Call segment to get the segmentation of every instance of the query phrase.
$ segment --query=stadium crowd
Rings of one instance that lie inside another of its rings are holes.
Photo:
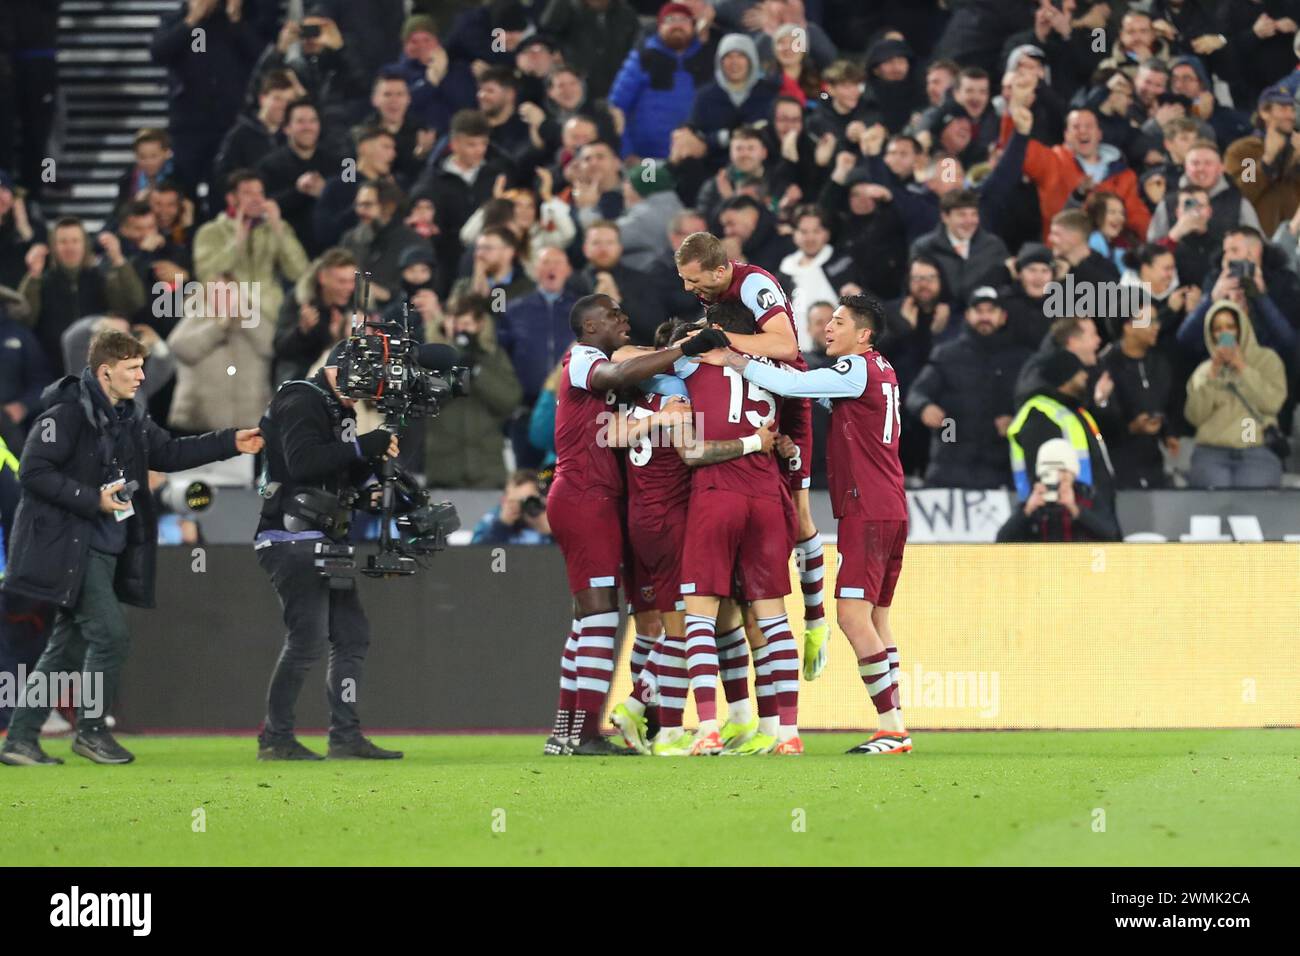
[[[402,445],[404,463],[438,487],[507,488],[503,505],[520,532],[519,502],[538,491],[536,470],[552,462],[558,367],[573,342],[568,313],[581,295],[604,292],[624,305],[636,344],[649,345],[660,322],[701,311],[678,277],[672,254],[685,236],[705,229],[722,237],[730,256],[777,274],[791,299],[809,366],[825,366],[825,325],[840,295],[870,290],[887,304],[882,351],[897,369],[903,397],[902,460],[910,484],[969,488],[1022,487],[1009,434],[1034,395],[1059,395],[1072,353],[1087,375],[1072,402],[1104,435],[1118,488],[1160,488],[1178,480],[1199,487],[1279,486],[1300,366],[1300,133],[1296,133],[1300,0],[876,0],[490,0],[308,0],[300,18],[269,0],[185,0],[161,23],[150,49],[169,75],[169,127],[138,131],[111,222],[94,236],[77,220],[42,217],[29,156],[0,172],[0,425],[15,455],[45,387],[61,373],[78,373],[89,332],[108,324],[130,329],[152,349],[141,398],[158,421],[182,435],[255,423],[278,384],[310,374],[348,329],[357,269],[373,274],[371,310],[397,320],[408,311],[416,338],[457,344],[473,369],[474,390]],[[825,414],[818,410],[813,487],[824,487]],[[508,533],[500,515],[482,529],[493,541]]]

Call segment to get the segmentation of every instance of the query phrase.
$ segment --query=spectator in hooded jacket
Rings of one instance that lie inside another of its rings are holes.
[[[869,99],[880,115],[880,120],[891,133],[901,132],[927,104],[923,79],[912,70],[913,50],[904,40],[885,38],[875,43],[868,52],[867,65],[869,76]]]
[[[695,36],[694,17],[690,8],[683,3],[669,2],[659,10],[657,32],[629,53],[613,83],[608,100],[627,117],[622,140],[622,156],[665,158],[669,155],[672,131],[688,119],[697,91],[711,80],[713,65],[712,52]]]
[[[717,49],[713,82],[696,91],[690,124],[707,136],[712,156],[719,161],[725,154],[731,131],[740,126],[758,122],[767,118],[779,89],[776,79],[763,73],[754,41],[744,34],[728,34],[722,38]]]
[[[1251,321],[1239,304],[1222,299],[1203,312],[1203,343],[1211,358],[1201,363],[1188,382],[1185,415],[1188,423],[1196,429],[1196,444],[1191,461],[1188,483],[1197,488],[1256,488],[1277,487],[1281,482],[1282,463],[1267,444],[1269,429],[1278,427],[1277,414],[1287,397],[1286,371],[1276,352],[1257,343]]]
[[[938,262],[944,274],[945,285],[958,301],[967,300],[975,288],[985,284],[1000,283],[1005,275],[1005,261],[1011,256],[1001,239],[980,227],[980,206],[978,196],[970,189],[945,194],[940,201],[940,226],[918,239],[912,246],[911,255],[926,255]]]
[[[1006,316],[995,290],[986,286],[972,292],[960,336],[935,348],[906,399],[906,409],[932,432],[929,463],[924,480],[932,487],[993,488],[1010,485],[1009,451],[1006,435],[1014,413],[1013,384],[1028,352],[1003,332]]]

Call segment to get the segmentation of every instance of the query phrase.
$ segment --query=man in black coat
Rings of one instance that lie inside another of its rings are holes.
[[[290,226],[309,256],[318,255],[323,249],[315,235],[313,216],[317,200],[329,179],[338,175],[341,168],[339,157],[330,154],[320,145],[321,121],[315,105],[310,100],[302,99],[292,103],[286,108],[284,124],[285,145],[271,152],[258,163],[257,170],[263,177],[266,194],[278,204],[283,218]]]
[[[1010,484],[1009,452],[1006,435],[1014,410],[1013,383],[1029,352],[1004,333],[1006,314],[1000,304],[996,290],[983,286],[973,293],[966,314],[967,324],[957,338],[935,348],[906,400],[906,409],[932,431],[931,449],[925,484],[934,487],[995,489]]]
[[[148,471],[180,471],[262,449],[260,429],[229,429],[194,437],[173,438],[141,411],[132,398],[143,381],[144,346],[129,334],[110,329],[92,339],[88,365],[79,376],[67,375],[43,391],[43,409],[25,443],[19,474],[22,493],[14,523],[14,536],[4,588],[7,593],[59,605],[54,631],[34,671],[29,690],[55,682],[72,673],[82,673],[80,714],[72,751],[97,763],[122,764],[135,759],[113,739],[105,724],[128,649],[129,635],[119,601],[142,607],[153,607],[158,524],[148,483]],[[0,761],[10,765],[62,763],[44,753],[37,739],[50,707],[44,696],[15,710]]]

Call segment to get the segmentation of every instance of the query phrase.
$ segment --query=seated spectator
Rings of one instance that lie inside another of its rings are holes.
[[[1199,141],[1187,152],[1183,175],[1177,181],[1178,191],[1193,187],[1207,191],[1212,211],[1209,222],[1210,235],[1220,240],[1228,230],[1241,226],[1260,228],[1259,218],[1253,206],[1240,193],[1224,174],[1224,166],[1217,147],[1209,141]],[[1169,232],[1176,194],[1169,190],[1163,203],[1155,208],[1146,234],[1148,241],[1159,241]]]
[[[1167,484],[1162,446],[1172,455],[1177,455],[1182,409],[1175,405],[1175,396],[1181,396],[1181,390],[1174,387],[1174,369],[1169,361],[1156,347],[1161,329],[1159,315],[1154,305],[1147,305],[1136,314],[1124,317],[1121,338],[1101,355],[1099,364],[1115,383],[1110,402],[1117,427],[1104,430],[1115,474],[1116,488],[1163,488]]]
[[[497,177],[505,172],[505,166],[488,156],[490,127],[486,118],[475,110],[462,110],[453,116],[450,134],[445,147],[436,149],[411,192],[413,196],[431,199],[437,212],[439,231],[435,245],[442,282],[449,284],[456,273],[461,251],[458,233],[475,210],[491,197]]]
[[[696,92],[689,123],[706,135],[711,154],[719,161],[725,156],[731,131],[737,127],[758,122],[767,118],[778,91],[777,79],[762,72],[754,40],[743,34],[733,33],[723,37],[717,48],[713,81]]]
[[[421,119],[410,111],[411,96],[404,77],[394,72],[382,72],[374,79],[370,101],[375,110],[365,118],[365,124],[385,130],[392,136],[395,153],[391,169],[394,178],[402,188],[410,187],[420,175],[435,143],[434,132],[426,127]]]
[[[343,236],[340,244],[351,252],[358,262],[361,271],[371,273],[370,291],[377,306],[382,306],[393,298],[401,281],[400,259],[405,249],[417,247],[429,248],[429,243],[406,226],[399,214],[404,198],[398,186],[392,182],[382,180],[361,184],[354,204],[359,222]]]
[[[474,108],[476,93],[475,78],[469,65],[460,60],[453,64],[446,50],[440,42],[436,25],[432,17],[424,14],[416,14],[407,18],[402,27],[402,57],[384,69],[387,75],[400,76],[406,81],[411,100],[410,111],[420,125],[440,135],[448,131],[452,116],[460,110]]]
[[[754,128],[742,127],[731,132],[727,147],[730,162],[700,188],[697,200],[697,208],[710,222],[716,218],[724,202],[738,194],[747,194],[758,198],[771,194],[774,188],[774,178],[768,167],[768,150],[763,136]]]
[[[638,16],[625,0],[556,0],[546,4],[538,23],[539,30],[557,39],[565,62],[586,78],[587,94],[595,99],[608,96],[616,74],[637,41],[641,31]]]
[[[292,229],[285,224],[275,201],[266,199],[261,175],[251,170],[238,170],[231,174],[226,195],[226,211],[201,227],[195,237],[194,270],[198,281],[208,282],[227,275],[237,282],[250,284],[253,307],[248,321],[267,322],[279,313],[284,285],[296,281],[308,267],[308,260]]]
[[[660,160],[648,160],[631,171],[631,175],[624,181],[624,213],[617,221],[624,250],[622,260],[629,268],[645,273],[653,263],[669,250],[666,239],[671,220],[684,209],[676,191],[676,181],[667,162]]]
[[[906,407],[932,434],[925,484],[932,487],[977,488],[1003,487],[1011,483],[1006,435],[1014,413],[1013,384],[1029,353],[1002,331],[1007,317],[993,288],[981,287],[971,295],[960,335],[934,349],[906,399]]]
[[[1054,280],[1054,258],[1051,250],[1040,243],[1027,243],[1016,256],[1012,284],[1002,297],[1008,316],[1007,326],[1009,334],[1019,343],[1032,350],[1038,349],[1047,333],[1051,321],[1044,309],[1049,284]]]
[[[325,189],[327,180],[337,177],[341,171],[340,158],[320,147],[321,122],[315,105],[307,100],[297,100],[286,107],[284,127],[285,144],[269,153],[258,162],[257,171],[262,175],[268,196],[278,204],[282,214],[309,255],[316,255],[320,249],[314,229],[314,213],[317,201]]]
[[[206,283],[204,297],[195,296],[187,302],[187,310],[166,341],[176,360],[176,382],[168,423],[169,428],[194,434],[234,427],[260,419],[272,395],[270,385],[275,327],[269,320],[253,322],[246,296],[242,295],[232,275],[215,277]]]
[[[624,158],[665,158],[669,155],[671,132],[687,120],[697,91],[710,80],[713,68],[713,54],[695,35],[694,13],[685,3],[669,2],[659,10],[657,32],[627,54],[610,90],[608,101],[626,116],[621,152]]]
[[[27,275],[23,278],[18,291],[26,301],[28,321],[52,368],[61,373],[77,371],[63,367],[61,341],[64,331],[81,317],[111,313],[124,316],[135,315],[145,304],[145,293],[138,276],[123,253],[120,240],[111,232],[101,232],[97,241],[105,256],[97,266],[83,224],[77,218],[62,218],[55,223],[51,232],[54,255],[50,262],[50,248],[42,243],[34,244],[27,253]]]
[[[285,296],[278,317],[274,339],[274,363],[272,384],[277,387],[285,381],[303,379],[312,365],[348,332],[356,283],[357,261],[346,249],[336,247],[327,250],[310,264],[289,294]]]
[[[1024,173],[1037,187],[1045,237],[1050,228],[1052,218],[1071,202],[1081,203],[1094,188],[1113,192],[1123,201],[1126,211],[1126,226],[1137,235],[1146,235],[1152,217],[1138,194],[1136,175],[1125,164],[1117,148],[1102,141],[1101,132],[1096,113],[1090,109],[1075,109],[1067,115],[1064,143],[1050,148],[1031,138],[1027,145],[1024,162]],[[1003,120],[1004,134],[1013,123],[1009,113]]]
[[[482,232],[475,241],[471,273],[455,280],[449,298],[453,299],[472,294],[489,300],[491,311],[495,316],[505,312],[513,302],[533,291],[535,284],[528,276],[518,258],[520,241],[512,231],[504,227],[490,227]]]
[[[731,198],[722,205],[719,215],[719,222],[729,257],[757,265],[771,273],[779,271],[781,262],[793,249],[790,239],[779,232],[776,218],[757,200],[751,196],[742,194]]]
[[[828,132],[836,137],[836,152],[854,149],[866,128],[879,121],[880,116],[874,106],[864,101],[863,90],[866,74],[861,65],[851,60],[842,59],[834,61],[823,73],[825,90],[807,122],[808,133],[819,139]]]
[[[119,206],[128,201],[146,198],[148,191],[163,180],[174,179],[175,173],[170,137],[165,129],[143,128],[135,135],[132,145],[135,161],[118,180],[118,193],[116,203]]]
[[[1244,201],[1248,201],[1257,213],[1261,232],[1268,236],[1300,206],[1300,151],[1293,147],[1297,107],[1292,95],[1277,85],[1265,90],[1259,98],[1258,115],[1260,131],[1236,140],[1224,152],[1224,167]]]
[[[614,222],[599,221],[589,226],[584,233],[582,251],[587,264],[569,280],[569,288],[580,296],[594,293],[607,295],[619,302],[627,313],[631,327],[631,344],[647,346],[653,344],[655,328],[664,317],[653,313],[654,299],[646,276],[641,272],[630,268],[622,261],[623,249],[619,227]]]
[[[791,217],[795,250],[780,261],[778,275],[790,299],[801,351],[811,348],[812,340],[808,333],[808,311],[812,303],[821,301],[838,302],[840,288],[850,282],[858,282],[856,269],[850,256],[837,253],[831,243],[831,220],[824,210],[815,205],[807,204],[796,208]]]
[[[1096,320],[1085,316],[1066,316],[1052,321],[1047,333],[1040,341],[1033,354],[1025,361],[1016,380],[1014,397],[1017,405],[1022,404],[1033,393],[1049,387],[1043,376],[1046,365],[1057,352],[1066,351],[1074,355],[1089,372],[1091,380],[1096,380],[1098,352],[1102,344]]]
[[[509,357],[496,341],[486,300],[471,296],[451,301],[441,323],[433,323],[428,330],[431,341],[454,344],[460,354],[459,364],[470,368],[471,393],[446,405],[438,415],[426,421],[424,472],[428,485],[441,488],[499,488],[505,478],[503,428],[520,402],[521,390]]]
[[[312,215],[315,242],[318,247],[328,247],[336,245],[344,233],[357,223],[354,205],[360,183],[384,180],[393,181],[392,169],[396,154],[395,138],[388,130],[375,126],[366,126],[356,130],[356,160],[354,169],[345,169],[345,175],[326,177],[326,183],[317,199]]]
[[[0,169],[0,286],[16,289],[27,269],[25,258],[33,243],[44,243],[46,239],[45,223],[39,215],[30,210],[22,190],[15,190],[15,184],[7,171]]]
[[[489,141],[499,154],[514,162],[520,161],[534,146],[530,134],[530,126],[519,116],[517,82],[513,69],[508,67],[494,67],[482,72],[478,80],[477,99],[478,108],[486,119],[490,129]],[[542,114],[538,109],[538,126]]]
[[[537,259],[537,289],[512,304],[497,321],[497,339],[510,359],[523,392],[520,410],[511,421],[510,434],[516,462],[532,466],[542,464],[539,447],[530,442],[528,408],[537,401],[547,377],[568,351],[573,339],[573,329],[569,326],[568,315],[579,295],[565,287],[574,270],[566,255],[557,248],[543,248]],[[555,430],[552,422],[552,438]]]
[[[1280,486],[1283,464],[1269,446],[1278,424],[1276,415],[1287,397],[1286,369],[1275,351],[1257,343],[1252,323],[1241,306],[1229,300],[1219,300],[1203,312],[1204,345],[1211,357],[1200,364],[1188,382],[1185,415],[1188,423],[1196,429],[1196,445],[1191,459],[1189,483],[1196,488],[1263,488]]]
[[[511,475],[501,499],[501,504],[483,516],[475,527],[471,543],[490,545],[532,545],[553,543],[545,510],[545,499],[541,497],[537,472],[531,469],[521,469]]]
[[[1001,239],[980,227],[979,197],[970,189],[947,193],[940,200],[940,225],[931,232],[920,237],[911,247],[911,256],[926,255],[938,262],[943,273],[945,286],[957,301],[967,301],[974,289],[984,284],[999,283],[1005,275],[1005,263],[1010,254]]]
[[[266,75],[261,81],[256,115],[240,114],[222,141],[214,161],[213,173],[215,182],[226,183],[233,171],[255,168],[259,162],[282,144],[284,138],[280,134],[288,104],[296,98],[296,85],[288,71],[275,71]],[[208,205],[214,212],[219,209],[218,197],[214,190]]]

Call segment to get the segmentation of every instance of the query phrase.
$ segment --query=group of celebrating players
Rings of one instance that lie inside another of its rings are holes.
[[[545,755],[798,755],[804,751],[798,728],[799,654],[786,612],[791,551],[796,557],[806,609],[802,677],[814,681],[826,666],[828,630],[822,604],[822,547],[807,501],[812,449],[811,400],[830,408],[827,472],[841,560],[836,589],[838,623],[855,652],[863,681],[878,715],[879,731],[848,753],[889,754],[912,750],[898,701],[898,653],[889,625],[889,608],[901,568],[907,529],[907,509],[898,450],[900,419],[899,385],[893,369],[873,345],[884,321],[880,302],[868,294],[843,297],[825,329],[830,367],[810,370],[799,351],[791,306],[777,279],[761,268],[729,260],[720,239],[703,231],[687,237],[675,253],[679,276],[706,309],[701,322],[664,322],[652,349],[628,346],[630,325],[618,302],[599,293],[577,301],[569,317],[576,340],[565,362],[556,415],[556,469],[546,505],[551,529],[564,554],[575,614],[564,648],[556,717]],[[613,675],[620,586],[636,622],[632,694],[609,713],[626,747],[602,735],[600,722]],[[688,689],[694,698],[699,724],[693,735],[681,727]],[[751,707],[748,683],[752,654],[758,714]],[[720,726],[717,693],[721,677],[727,718]]]

